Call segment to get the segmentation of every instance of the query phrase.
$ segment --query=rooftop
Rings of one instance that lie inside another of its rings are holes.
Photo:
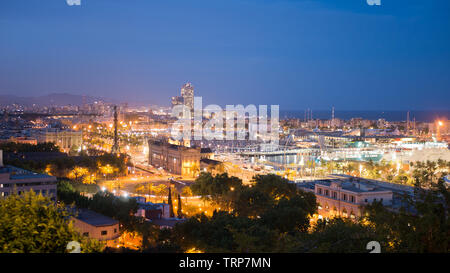
[[[355,177],[347,175],[338,174],[334,174],[327,179],[314,180],[314,181],[299,183],[297,187],[313,190],[316,184],[318,184],[330,187],[334,184],[334,185],[339,186],[343,189],[346,190],[359,193],[366,192],[379,192],[390,191],[396,193],[413,193],[413,187],[386,182],[358,177]]]
[[[93,226],[99,227],[104,226],[109,226],[114,225],[119,223],[118,221],[106,216],[87,209],[78,209],[75,218],[89,224]]]
[[[6,167],[0,167],[0,173],[8,173],[10,174],[10,178],[11,180],[16,179],[26,179],[45,178],[51,178],[52,176],[45,174],[37,173],[23,169],[14,166],[8,165],[4,166]]]

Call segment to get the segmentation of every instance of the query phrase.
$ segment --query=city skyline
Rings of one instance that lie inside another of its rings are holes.
[[[381,6],[370,6],[363,0],[336,4],[331,1],[231,1],[223,2],[197,1],[169,3],[140,1],[128,6],[123,2],[92,1],[86,0],[79,6],[69,6],[62,0],[52,0],[44,4],[40,1],[9,1],[2,7],[0,35],[5,42],[0,45],[0,94],[11,94],[19,96],[38,96],[50,93],[67,93],[112,98],[117,100],[170,106],[170,97],[179,95],[180,86],[191,81],[196,89],[196,95],[202,96],[207,104],[279,104],[281,110],[323,109],[368,110],[447,110],[450,98],[448,74],[450,70],[448,48],[450,41],[447,34],[450,27],[448,20],[449,3],[445,1],[407,1],[383,2]]]

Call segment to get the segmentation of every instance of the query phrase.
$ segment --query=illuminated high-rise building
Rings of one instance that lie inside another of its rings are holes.
[[[181,96],[183,99],[184,105],[188,106],[192,111],[194,107],[194,88],[192,84],[191,83],[187,83],[181,87]]]

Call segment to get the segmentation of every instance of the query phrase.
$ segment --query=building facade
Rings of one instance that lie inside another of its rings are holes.
[[[79,209],[74,217],[72,217],[73,223],[74,228],[81,234],[90,238],[97,239],[97,240],[106,242],[107,246],[115,247],[119,242],[120,233],[119,230],[119,222],[111,218],[87,209]]]
[[[36,145],[37,143],[37,139],[33,138],[25,137],[16,137],[12,136],[8,139],[0,139],[0,143],[10,143],[25,144],[29,144]]]
[[[149,164],[157,168],[161,168],[173,174],[190,177],[194,177],[200,170],[200,164],[201,152],[200,148],[188,147],[178,145],[170,144],[166,141],[162,140],[149,140],[148,144],[149,146]]]
[[[311,192],[315,194],[318,205],[318,214],[313,217],[319,219],[329,219],[337,216],[341,217],[354,219],[363,215],[364,207],[376,201],[381,203],[385,206],[392,209],[398,209],[402,204],[401,197],[404,194],[412,194],[413,188],[408,186],[401,185],[385,182],[354,177],[343,175],[335,175],[334,178],[301,183],[297,185],[302,189]]]
[[[42,195],[47,196],[56,201],[56,197],[57,181],[56,177],[51,176],[44,174],[39,174],[12,166],[4,166],[2,159],[3,157],[1,149],[0,151],[0,198],[6,197],[14,193],[20,195],[27,191],[33,190],[35,192]]]
[[[72,147],[81,147],[83,142],[82,131],[60,130],[49,130],[42,132],[39,136],[38,141],[39,143],[50,142],[55,143],[59,148],[65,152],[69,152]]]

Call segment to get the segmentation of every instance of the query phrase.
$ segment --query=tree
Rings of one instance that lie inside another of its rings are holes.
[[[384,239],[386,250],[393,252],[405,252],[414,253],[433,252],[448,253],[450,250],[450,191],[444,184],[444,180],[440,178],[439,182],[428,189],[416,187],[413,197],[409,196],[404,198],[404,205],[399,212],[394,212],[387,209],[379,203],[375,203],[366,207],[366,215],[364,220]]]
[[[159,184],[159,185],[153,188],[153,190],[155,194],[156,195],[160,196],[164,195],[168,193],[168,189],[167,185],[163,184]]]
[[[190,218],[185,222],[177,224],[172,231],[165,233],[172,233],[164,239],[169,241],[171,246],[177,246],[185,251],[192,249],[209,252],[270,252],[278,250],[286,250],[286,248],[278,243],[281,237],[289,233],[291,237],[299,233],[306,233],[309,227],[310,216],[316,212],[317,205],[314,194],[301,191],[284,179],[274,175],[255,176],[252,185],[246,186],[238,179],[234,177],[229,177],[226,173],[213,176],[207,173],[202,173],[191,186],[194,193],[222,206],[229,205],[230,211],[214,211],[211,218],[203,214],[198,214]],[[163,246],[168,242],[162,242]]]
[[[378,240],[374,230],[359,223],[356,223],[350,220],[337,217],[332,219],[328,223],[327,221],[319,220],[313,228],[312,233],[306,237],[300,237],[293,249],[296,252],[328,253],[367,253],[366,244],[371,241]]]
[[[81,252],[100,252],[103,248],[102,244],[79,234],[74,228],[70,220],[70,215],[66,208],[61,205],[56,205],[48,198],[41,195],[36,195],[33,191],[29,191],[20,196],[13,194],[4,199],[0,200],[0,252],[13,253],[65,253],[67,245],[70,241],[78,241],[81,245]]]
[[[200,165],[197,163],[193,163],[190,168],[190,172],[191,172],[193,177],[194,177],[199,173],[200,169]]]
[[[278,204],[273,207],[268,209],[262,214],[261,219],[262,223],[263,223],[272,229],[276,229],[280,232],[286,232],[290,233],[301,232],[307,232],[310,225],[310,219],[313,214],[317,212],[317,205],[315,197],[312,193],[310,193],[299,191],[298,194],[290,199],[284,198],[280,200]]]
[[[233,200],[235,200],[237,195],[241,191],[243,186],[242,182],[239,178],[235,177],[229,177],[227,173],[218,174],[214,176],[210,173],[206,173],[202,172],[192,185],[190,187],[193,193],[193,194],[202,196],[202,199],[210,201],[221,206],[225,208],[231,208]]]
[[[89,172],[87,168],[79,167],[74,167],[70,173],[69,171],[68,178],[73,179],[77,181],[81,180],[84,176],[89,175]]]
[[[185,186],[184,188],[183,186],[182,192],[181,194],[186,197],[189,197],[193,195],[191,188],[189,186]]]
[[[178,218],[183,218],[182,207],[181,196],[182,195],[178,194],[178,205],[177,214]]]
[[[232,201],[233,207],[233,211],[237,213],[239,216],[246,217],[258,217],[275,204],[275,200],[269,195],[254,187],[250,188],[251,187],[246,187],[238,194],[236,200]]]
[[[170,214],[170,217],[172,218],[176,217],[174,216],[173,205],[171,191],[171,187],[169,187],[168,198],[168,202]]]

